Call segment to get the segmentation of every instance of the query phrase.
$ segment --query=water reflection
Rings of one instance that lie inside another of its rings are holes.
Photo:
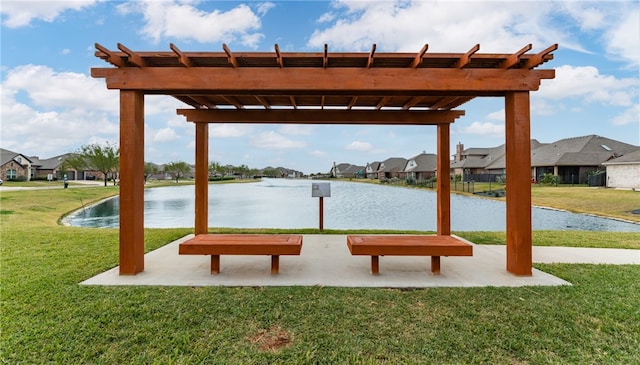
[[[311,197],[311,180],[265,179],[258,183],[209,185],[209,227],[260,228],[316,228],[319,224],[319,200]],[[330,181],[332,197],[324,198],[324,229],[365,229],[436,230],[436,194],[431,191],[401,188],[370,184]],[[150,189],[145,189],[145,228],[194,227],[194,186],[176,186]],[[453,231],[505,231],[506,206],[504,202],[458,195],[451,195],[451,223]],[[532,208],[532,229],[539,230],[640,231],[640,225],[621,221],[546,209]],[[66,219],[70,225],[96,227],[118,227],[119,198],[114,198],[74,214]]]

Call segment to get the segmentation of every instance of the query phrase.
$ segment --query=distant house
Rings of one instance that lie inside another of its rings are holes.
[[[585,136],[563,139],[553,143],[545,144],[532,151],[531,161],[532,171],[532,176],[539,179],[547,172],[560,177],[562,183],[583,183],[587,181],[589,173],[600,169],[604,162],[637,150],[639,147],[596,135]]]
[[[386,179],[397,178],[401,179],[405,177],[404,169],[408,159],[403,158],[393,157],[394,158],[389,158],[381,162],[378,169],[378,179],[382,180]]]
[[[28,181],[34,178],[35,174],[35,168],[32,166],[34,161],[22,154],[4,149],[0,149],[0,178],[7,181],[18,180]]]
[[[638,150],[626,154],[622,156],[603,163],[606,168],[606,186],[612,188],[623,188],[640,189],[640,147]]]
[[[614,158],[636,150],[639,147],[596,135],[590,135],[581,137],[567,138],[551,143],[541,143],[534,139],[531,140],[531,178],[538,181],[546,174],[552,174],[560,177],[560,181],[564,183],[583,183],[587,181],[589,173],[602,168],[604,162]],[[463,145],[459,144],[451,167],[455,174],[463,175],[463,180],[485,181],[489,177],[493,178],[506,173],[505,144],[491,148],[472,148],[464,150]]]
[[[366,178],[373,179],[377,179],[378,177],[378,172],[380,164],[379,160],[371,163],[367,163],[365,170],[365,172]]]
[[[408,159],[404,168],[405,177],[412,180],[417,181],[430,179],[436,175],[437,160],[437,156],[434,154],[428,154],[424,152],[409,159]]]
[[[486,148],[474,148],[464,149],[464,144],[458,143],[453,161],[450,166],[453,174],[462,176],[462,181],[470,181],[483,182],[496,181],[498,177],[506,174],[505,147],[505,143],[499,146]],[[533,150],[543,145],[533,138],[531,141],[531,149]]]
[[[330,172],[330,175],[337,178],[360,178],[364,177],[365,173],[365,167],[351,164],[347,163],[342,163],[338,164],[334,164]]]

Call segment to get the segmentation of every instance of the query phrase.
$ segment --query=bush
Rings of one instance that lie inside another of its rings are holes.
[[[549,173],[545,173],[543,177],[538,183],[552,185],[557,185],[560,181],[560,177]]]

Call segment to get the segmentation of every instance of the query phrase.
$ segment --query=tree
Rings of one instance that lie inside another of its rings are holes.
[[[76,153],[76,157],[71,158],[70,164],[74,164],[76,166],[83,166],[87,168],[99,171],[105,176],[104,185],[106,188],[109,175],[114,179],[114,186],[116,176],[119,169],[119,148],[112,144],[106,143],[105,145],[95,144],[83,145]]]
[[[221,164],[217,162],[214,161],[209,163],[208,170],[210,175],[216,175],[218,172],[223,170]]]
[[[180,161],[171,162],[166,164],[164,168],[164,173],[170,173],[177,183],[179,182],[179,177],[183,177],[191,171],[191,167],[186,162]]]
[[[152,175],[158,174],[159,170],[158,166],[150,162],[145,162],[144,167],[144,182],[146,183],[148,178]]]

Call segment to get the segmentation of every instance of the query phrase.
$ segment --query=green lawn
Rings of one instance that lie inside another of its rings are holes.
[[[465,363],[526,364],[570,363],[579,364],[640,364],[640,265],[535,265],[540,269],[572,282],[573,286],[560,287],[484,288],[435,288],[414,290],[313,287],[117,287],[81,286],[77,283],[118,264],[118,229],[96,229],[58,226],[60,216],[90,202],[117,193],[117,187],[5,192],[0,195],[1,363],[120,364],[334,364]],[[534,232],[534,244],[581,245],[640,248],[640,233],[564,232]],[[187,229],[150,229],[145,231],[146,250],[152,250],[191,232]],[[504,243],[504,232],[467,232],[459,234],[476,242],[496,244]]]

